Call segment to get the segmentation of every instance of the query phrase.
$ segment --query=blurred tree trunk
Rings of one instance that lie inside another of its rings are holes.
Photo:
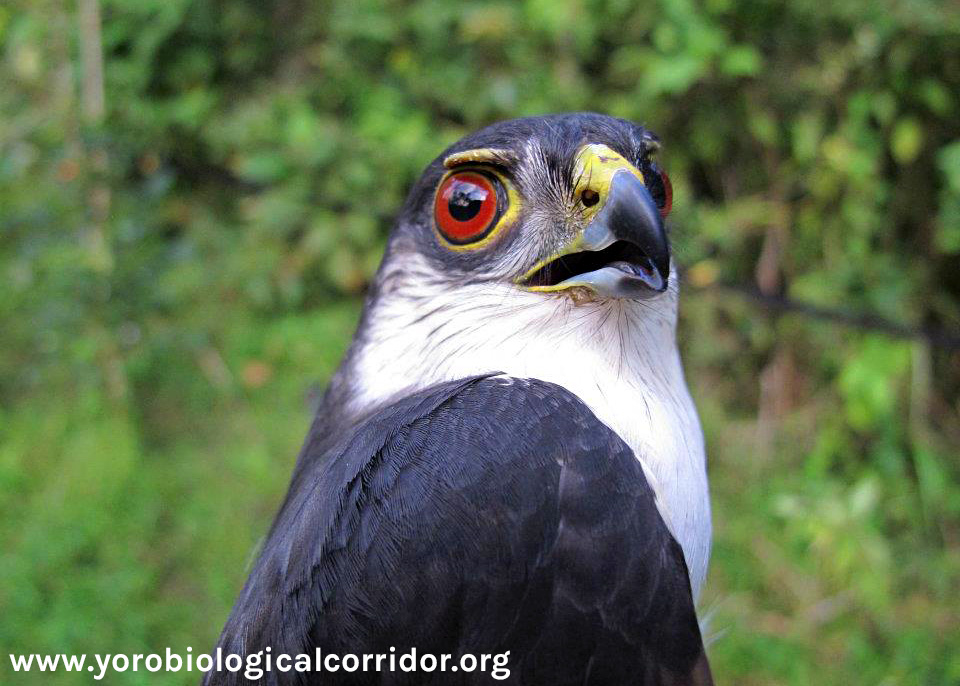
[[[86,251],[93,269],[102,274],[109,274],[114,268],[113,251],[108,233],[112,196],[109,177],[109,157],[105,145],[98,140],[86,152],[87,187],[89,228],[83,234]],[[106,112],[103,51],[99,0],[78,0],[77,6],[80,50],[83,71],[80,86],[81,113],[84,124],[91,129],[98,129],[102,126]],[[128,384],[123,358],[113,334],[104,322],[98,322],[98,338],[104,342],[100,350],[99,361],[110,397],[118,400],[127,396]]]
[[[84,119],[88,124],[97,125],[101,123],[105,112],[104,77],[101,26],[101,14],[98,0],[78,0],[78,18],[80,34],[80,45],[83,68],[82,87],[82,104]]]
[[[772,455],[776,436],[782,421],[792,410],[796,370],[789,339],[778,337],[770,362],[760,371],[757,428],[757,449],[759,458],[765,462]],[[777,297],[785,295],[786,289],[783,260],[789,240],[790,209],[781,179],[779,156],[775,150],[769,148],[766,155],[767,176],[771,181],[771,197],[775,201],[776,215],[766,228],[764,239],[754,272],[758,289],[764,296]],[[779,326],[774,320],[772,326]]]

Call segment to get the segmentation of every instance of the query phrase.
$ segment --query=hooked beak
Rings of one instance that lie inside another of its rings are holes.
[[[580,183],[575,191],[583,203],[593,199],[592,208],[587,208],[588,222],[579,235],[557,254],[539,263],[519,280],[526,289],[541,292],[553,292],[581,287],[600,297],[621,298],[643,298],[664,292],[668,286],[670,270],[670,248],[663,221],[656,203],[644,183],[641,173],[623,157],[603,145],[588,145],[583,148],[578,156]]]

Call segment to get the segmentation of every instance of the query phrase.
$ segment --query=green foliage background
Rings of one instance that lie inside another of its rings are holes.
[[[949,2],[714,0],[529,0],[493,3],[432,0],[101,0],[105,111],[98,112],[95,62],[80,58],[91,35],[79,19],[92,0],[15,0],[0,5],[0,640],[3,684],[88,684],[90,676],[11,674],[7,652],[143,653],[210,649],[280,498],[308,422],[310,402],[336,365],[354,326],[364,285],[376,267],[392,217],[417,174],[447,143],[494,119],[567,110],[596,110],[645,122],[662,136],[676,195],[673,229],[678,257],[689,268],[680,339],[709,446],[717,541],[703,607],[710,614],[711,656],[719,684],[957,684],[960,678],[960,353],[793,314],[777,319],[721,287],[742,283],[816,304],[877,313],[902,322],[960,331],[960,6]],[[109,683],[194,684],[196,675],[111,674]]]

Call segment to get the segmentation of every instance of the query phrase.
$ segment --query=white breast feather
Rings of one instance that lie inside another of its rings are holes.
[[[577,396],[633,449],[654,491],[661,514],[684,551],[694,595],[697,599],[706,575],[711,543],[711,520],[703,438],[695,408],[688,392],[675,340],[676,290],[659,296],[671,302],[607,301],[575,305],[571,298],[524,292],[508,284],[473,284],[442,291],[406,280],[402,297],[381,297],[368,320],[370,328],[359,342],[351,371],[358,383],[353,401],[358,409],[442,381],[495,371],[517,377],[538,379],[561,385]]]

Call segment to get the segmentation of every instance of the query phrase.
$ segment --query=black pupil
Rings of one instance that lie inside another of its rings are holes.
[[[652,163],[649,162],[641,167],[645,183],[658,208],[662,209],[665,205],[666,201],[666,191],[664,183],[658,168]]]
[[[455,184],[449,197],[448,205],[449,213],[456,221],[465,222],[470,220],[477,216],[487,196],[486,190],[476,184],[458,180]]]

